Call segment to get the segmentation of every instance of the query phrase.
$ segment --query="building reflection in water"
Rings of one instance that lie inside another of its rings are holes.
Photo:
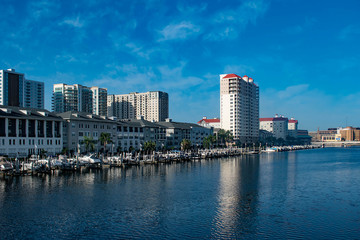
[[[247,234],[255,231],[257,210],[258,206],[259,159],[259,155],[248,155],[221,161],[220,167],[220,174],[218,200],[218,208],[213,223],[212,234],[214,238],[238,238]]]

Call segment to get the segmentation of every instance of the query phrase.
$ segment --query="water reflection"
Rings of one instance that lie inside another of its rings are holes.
[[[360,222],[360,183],[360,163],[358,159],[360,149],[320,149],[312,151],[304,151],[243,156],[234,158],[194,161],[175,164],[164,164],[125,168],[110,168],[101,170],[85,169],[79,173],[58,173],[41,177],[14,177],[0,180],[0,226],[2,239],[26,238],[31,239],[96,239],[100,238],[121,239],[197,239],[226,238],[230,239],[257,238],[285,239],[302,238],[311,239],[358,238]]]
[[[256,223],[255,225],[257,211],[258,197],[259,167],[259,155],[251,155],[231,159],[221,162],[220,167],[220,176],[217,213],[214,220],[213,237],[218,238],[238,238],[245,234],[250,233],[255,231]]]

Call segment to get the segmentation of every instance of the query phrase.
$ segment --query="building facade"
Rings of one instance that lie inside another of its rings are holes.
[[[44,109],[44,84],[45,83],[26,79],[24,74],[16,72],[15,69],[9,69],[5,70],[0,70],[0,105],[8,106],[23,107],[38,109]]]
[[[244,143],[257,142],[259,138],[259,87],[254,83],[253,79],[247,76],[241,77],[235,74],[222,74],[220,77],[220,110],[221,128],[230,131],[234,137],[234,139]]]
[[[288,135],[288,118],[284,118],[286,117],[276,115],[274,118],[260,118],[260,128],[261,130],[265,130],[273,134],[273,137],[277,138],[281,138],[285,140]]]
[[[109,117],[113,116],[119,119],[136,119],[141,116],[143,116],[145,120],[157,122],[162,121],[169,117],[169,98],[167,93],[159,91],[151,91],[144,93],[134,93],[118,95],[108,95],[107,100],[107,109]]]
[[[81,112],[105,116],[107,115],[107,108],[106,104],[107,94],[107,88],[92,87],[90,88],[79,84],[69,85],[61,83],[62,84],[54,84],[53,87],[52,108],[54,112],[58,112],[58,113],[70,111]]]
[[[298,137],[298,120],[295,120],[294,118],[290,118],[292,119],[288,120],[288,136],[296,138]]]
[[[11,157],[25,157],[31,154],[48,153],[50,156],[61,152],[63,146],[62,135],[62,119],[54,114],[46,110],[5,106],[0,106],[0,155],[7,155]]]

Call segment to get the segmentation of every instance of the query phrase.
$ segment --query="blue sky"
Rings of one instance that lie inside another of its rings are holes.
[[[260,117],[269,117],[279,114],[298,119],[300,128],[312,130],[349,125],[360,127],[360,0],[327,1],[288,0],[200,1],[160,1],[156,0],[102,1],[89,0],[81,1],[14,1],[0,0],[2,8],[0,16],[0,69],[14,68],[19,72],[25,73],[27,78],[45,82],[46,108],[50,109],[53,83],[81,84],[108,88],[108,93],[113,94],[158,90],[168,92],[170,99],[170,117],[177,121],[197,122],[203,116],[219,118],[219,74],[228,73],[251,76],[260,88]]]

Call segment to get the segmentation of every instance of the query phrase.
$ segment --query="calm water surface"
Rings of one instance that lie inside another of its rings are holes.
[[[101,238],[122,239],[248,239],[271,238],[292,239],[296,238],[317,239],[360,239],[360,148],[328,148],[322,149],[257,155],[223,159],[206,160],[167,165],[135,167],[124,169],[109,169],[78,173],[60,174],[42,177],[14,177],[0,180],[0,239],[97,239]]]

